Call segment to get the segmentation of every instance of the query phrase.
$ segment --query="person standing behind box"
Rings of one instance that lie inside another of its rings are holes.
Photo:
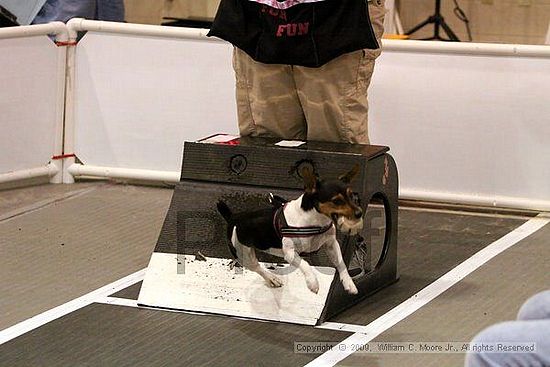
[[[286,139],[312,140],[369,144],[367,90],[374,70],[375,60],[380,54],[385,9],[383,0],[222,0],[210,31],[208,35],[222,38],[234,45],[233,64],[236,80],[236,99],[240,134],[244,136],[274,136]]]

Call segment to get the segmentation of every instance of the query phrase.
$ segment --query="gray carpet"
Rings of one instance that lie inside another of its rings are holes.
[[[118,185],[99,184],[91,192],[88,185],[85,193],[61,200],[0,222],[0,248],[2,252],[0,263],[0,307],[2,314],[0,330],[71,300],[146,267],[169,203],[172,190]],[[53,192],[51,198],[59,193]]]
[[[0,192],[0,245],[3,255],[0,265],[0,289],[1,329],[73,299],[145,267],[156,242],[172,193],[167,189],[97,183],[71,186],[63,185]],[[224,317],[195,315],[94,304],[52,322],[0,346],[0,365],[19,366],[37,365],[58,366],[135,365],[166,366],[216,365],[301,366],[317,356],[292,352],[294,341],[341,341],[350,334],[285,324],[238,320]],[[482,327],[497,321],[512,318],[522,301],[528,296],[548,284],[548,248],[544,246],[550,238],[550,228],[545,228],[499,256],[423,308],[376,339],[382,341],[467,341]],[[401,209],[399,215],[399,265],[401,280],[337,316],[332,321],[365,325],[391,309],[478,251],[522,224],[527,219]],[[464,355],[354,355],[340,363],[344,366],[391,366],[405,364],[420,366],[461,365]],[[120,292],[115,296],[136,299],[140,283]]]

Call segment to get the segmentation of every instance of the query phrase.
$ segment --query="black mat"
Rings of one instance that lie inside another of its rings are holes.
[[[318,329],[288,324],[255,322],[215,316],[201,316],[99,304],[93,304],[43,326],[31,332],[0,346],[0,366],[46,366],[50,367],[63,366],[204,366],[302,366],[319,355],[294,353],[294,343],[305,341],[329,341],[338,342],[348,337],[349,333]]]

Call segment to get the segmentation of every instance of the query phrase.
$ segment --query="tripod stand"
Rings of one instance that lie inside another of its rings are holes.
[[[434,34],[432,37],[424,39],[425,40],[455,41],[460,41],[460,40],[446,22],[441,14],[441,0],[436,0],[435,5],[435,13],[429,17],[423,22],[419,24],[407,32],[406,31],[406,35],[411,35],[425,26],[434,23]],[[446,34],[449,38],[447,39],[440,37],[440,26],[444,30]]]

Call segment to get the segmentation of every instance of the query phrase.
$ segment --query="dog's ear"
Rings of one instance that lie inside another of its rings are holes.
[[[304,187],[306,192],[309,193],[313,193],[316,191],[317,185],[317,177],[312,167],[306,166],[305,166],[301,168],[299,173],[302,178],[304,182]]]
[[[346,184],[350,184],[351,182],[359,172],[360,168],[359,164],[356,164],[350,171],[345,174],[340,176],[339,179],[340,180]]]

